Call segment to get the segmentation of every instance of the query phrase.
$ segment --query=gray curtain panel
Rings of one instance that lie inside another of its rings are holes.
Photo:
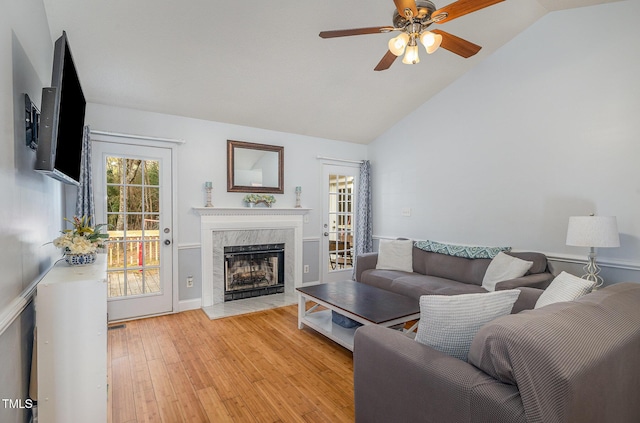
[[[92,180],[91,151],[90,129],[89,126],[84,126],[81,164],[80,181],[80,185],[78,188],[78,192],[76,204],[76,216],[88,216],[90,225],[95,225],[94,217],[95,211]]]
[[[364,160],[360,166],[359,182],[357,196],[356,224],[355,241],[355,249],[354,253],[356,261],[358,255],[372,251],[373,247],[372,232],[372,201],[370,167],[370,161]],[[354,263],[354,272],[352,278],[355,279],[355,260]]]

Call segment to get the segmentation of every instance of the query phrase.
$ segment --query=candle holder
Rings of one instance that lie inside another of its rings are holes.
[[[295,190],[296,195],[296,199],[295,208],[301,208],[301,187],[297,186]]]
[[[205,182],[206,200],[205,208],[206,207],[213,207],[212,200],[212,183],[210,182]]]

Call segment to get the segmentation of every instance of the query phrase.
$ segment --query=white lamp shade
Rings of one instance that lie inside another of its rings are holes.
[[[439,47],[442,41],[442,35],[433,33],[429,31],[424,31],[420,36],[421,43],[423,44],[428,54],[435,52]]]
[[[406,47],[406,49],[405,54],[403,58],[403,63],[406,64],[415,64],[419,63],[420,60],[418,54],[418,46],[416,45],[411,45]]]
[[[396,56],[399,56],[403,54],[406,46],[407,46],[409,39],[409,35],[403,32],[397,36],[389,40],[388,46],[390,51]]]
[[[617,221],[615,216],[571,216],[569,221],[566,240],[566,244],[571,246],[594,247],[620,247],[618,227],[617,229]]]

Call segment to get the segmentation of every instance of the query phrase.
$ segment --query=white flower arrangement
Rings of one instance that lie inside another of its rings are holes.
[[[259,194],[248,194],[243,198],[243,202],[256,204],[257,203],[264,203],[268,205],[266,206],[270,206],[277,201],[273,195]]]
[[[72,221],[65,219],[73,224],[74,228],[62,231],[62,235],[53,241],[54,246],[63,249],[65,253],[76,254],[89,254],[97,252],[98,248],[102,247],[106,238],[108,238],[108,234],[103,234],[100,231],[104,224],[97,225],[93,228],[89,226],[89,219],[85,216],[80,218],[76,216]]]

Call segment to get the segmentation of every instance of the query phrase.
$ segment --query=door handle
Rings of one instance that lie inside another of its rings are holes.
[[[323,234],[326,238],[327,236],[328,238],[329,234],[328,232],[324,232]]]
[[[164,242],[165,245],[169,245],[171,244],[171,240],[168,239],[167,238]]]

